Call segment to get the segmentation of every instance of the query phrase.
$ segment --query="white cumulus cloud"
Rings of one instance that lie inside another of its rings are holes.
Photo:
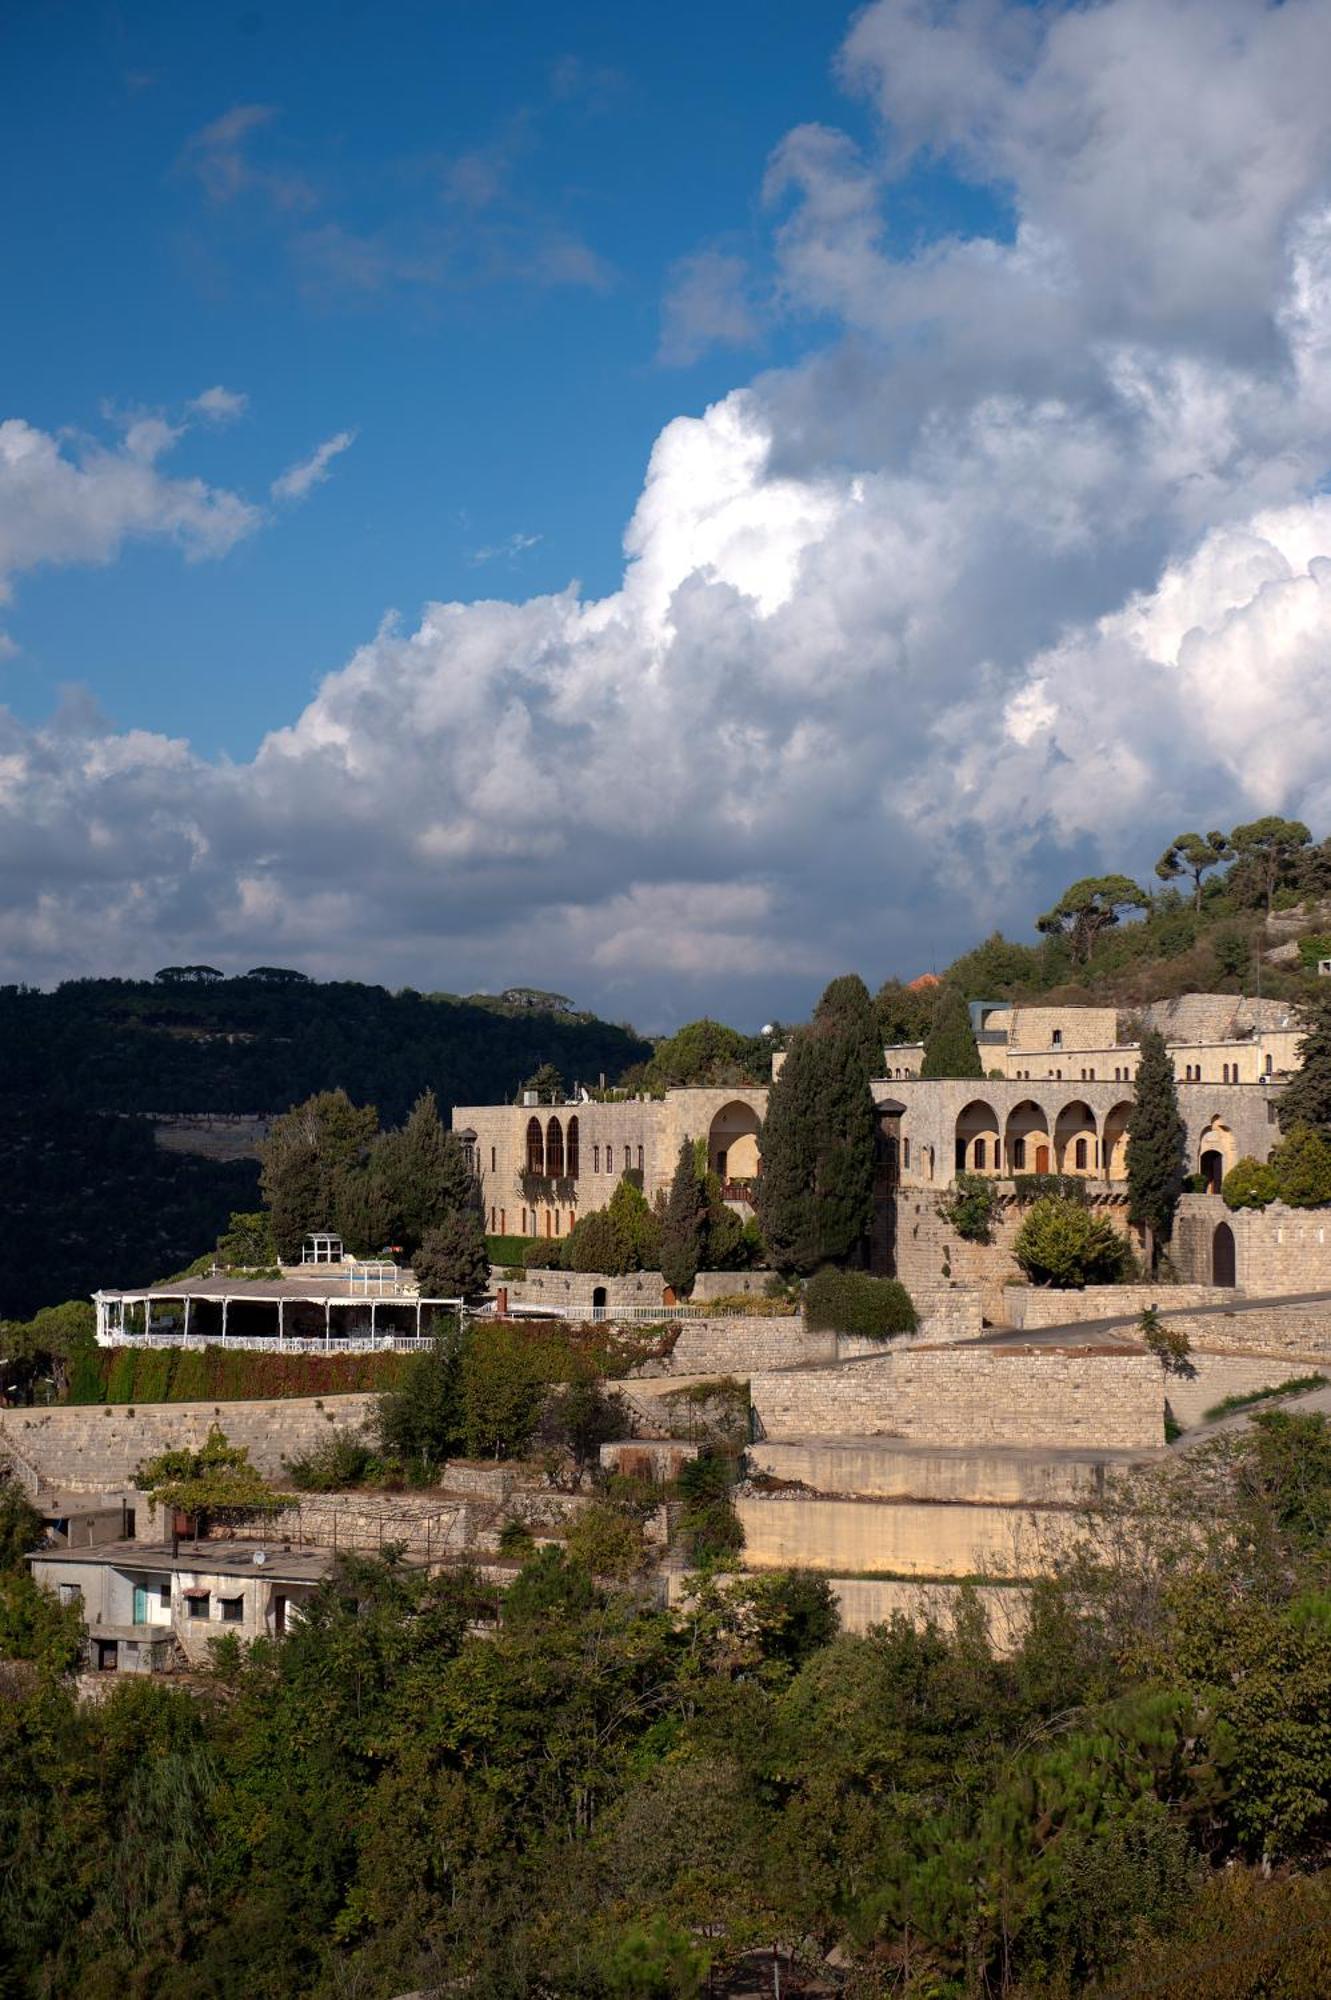
[[[765,174],[778,299],[825,332],[800,364],[767,373],[660,433],[626,537],[623,582],[610,595],[431,603],[406,627],[389,619],[246,764],[209,763],[184,744],[70,714],[36,731],[0,715],[0,966],[28,976],[196,956],[220,964],[289,959],[313,970],[467,988],[531,979],[658,1025],[705,1005],[760,1019],[804,1005],[822,977],[846,967],[914,972],[1002,920],[1020,933],[1070,875],[1095,864],[1146,870],[1177,828],[1284,810],[1331,828],[1331,106],[1321,82],[1331,0],[1118,0],[1040,9],[1000,0],[876,0],[855,18],[839,68],[879,121],[861,144],[826,126],[801,126],[777,148]],[[888,224],[903,175],[943,159],[976,182],[1001,218],[990,230],[897,251]],[[25,556],[28,509],[0,510],[0,567],[113,553],[131,515],[122,500],[99,537],[89,503],[69,522],[54,508]],[[225,540],[226,506],[196,495],[172,533]],[[300,498],[322,475],[345,432],[274,484],[275,498]],[[118,450],[114,481],[161,482],[152,463]]]

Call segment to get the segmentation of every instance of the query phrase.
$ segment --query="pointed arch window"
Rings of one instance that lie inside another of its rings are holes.
[[[543,1176],[545,1169],[544,1144],[540,1120],[533,1116],[528,1122],[526,1136],[526,1170],[529,1175]]]
[[[549,1178],[562,1178],[565,1172],[563,1132],[559,1119],[551,1116],[546,1129],[546,1173]]]
[[[579,1120],[576,1115],[569,1119],[567,1134],[566,1161],[566,1172],[568,1177],[576,1179],[579,1174],[579,1161],[580,1143]]]

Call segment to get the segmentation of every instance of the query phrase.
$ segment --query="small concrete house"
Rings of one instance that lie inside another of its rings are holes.
[[[333,1550],[289,1550],[246,1541],[204,1541],[173,1548],[120,1541],[85,1547],[35,1550],[28,1558],[34,1579],[65,1603],[80,1605],[88,1638],[88,1665],[96,1671],[149,1673],[168,1670],[182,1653],[187,1663],[206,1663],[210,1639],[230,1633],[247,1642],[262,1637],[283,1637],[335,1561]]]

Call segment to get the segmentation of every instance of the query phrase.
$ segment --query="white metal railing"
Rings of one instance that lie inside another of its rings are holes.
[[[434,1343],[434,1336],[378,1332],[332,1333],[328,1336],[265,1336],[229,1333],[224,1340],[219,1333],[205,1336],[158,1330],[145,1334],[114,1329],[98,1336],[98,1345],[105,1347],[164,1348],[200,1351],[213,1346],[259,1352],[320,1354],[331,1353],[411,1352],[430,1348]]]

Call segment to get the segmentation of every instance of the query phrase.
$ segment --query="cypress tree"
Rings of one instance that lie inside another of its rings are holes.
[[[1132,1110],[1129,1117],[1126,1155],[1130,1220],[1145,1231],[1149,1268],[1154,1272],[1159,1244],[1169,1239],[1177,1203],[1186,1173],[1186,1129],[1179,1110],[1174,1066],[1162,1034],[1149,1029],[1142,1035]]]
[[[660,1254],[662,1278],[679,1296],[688,1296],[701,1264],[708,1217],[707,1187],[699,1174],[695,1146],[687,1139],[682,1142],[662,1225]]]
[[[763,1236],[779,1268],[808,1273],[827,1262],[844,1262],[857,1256],[872,1219],[874,1168],[875,1112],[870,1079],[883,1064],[873,1006],[863,982],[853,976],[833,981],[821,999],[809,1027],[795,1036],[771,1093],[761,1140],[763,1168],[754,1193]]]
[[[920,1075],[927,1079],[960,1079],[981,1078],[984,1074],[977,1044],[971,1029],[969,1011],[963,992],[958,986],[946,983],[939,988],[934,1007],[932,1022],[926,1037]]]
[[[420,1095],[403,1125],[384,1135],[375,1147],[369,1167],[376,1198],[370,1205],[371,1214],[383,1215],[383,1233],[412,1256],[430,1230],[438,1227],[448,1215],[477,1207],[478,1191],[457,1139],[442,1126],[434,1091],[427,1089]]]
[[[1279,1099],[1278,1115],[1282,1131],[1288,1133],[1302,1125],[1331,1136],[1331,995],[1319,993],[1307,1008],[1308,1030],[1299,1045],[1300,1068]]]

